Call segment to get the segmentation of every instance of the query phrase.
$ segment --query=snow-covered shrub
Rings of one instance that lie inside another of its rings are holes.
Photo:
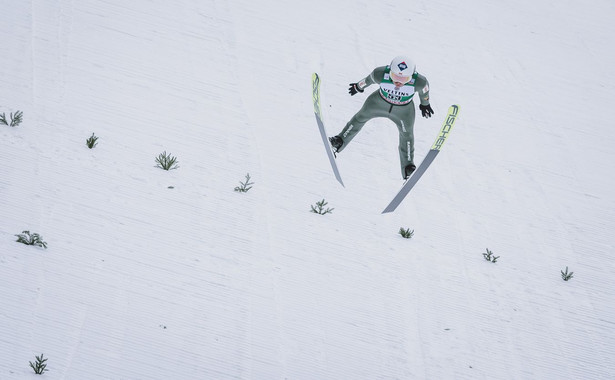
[[[30,231],[23,231],[22,234],[18,234],[14,235],[18,237],[16,241],[27,245],[33,245],[45,248],[46,250],[47,246],[47,243],[42,240],[42,236],[41,236],[37,233],[30,233]]]

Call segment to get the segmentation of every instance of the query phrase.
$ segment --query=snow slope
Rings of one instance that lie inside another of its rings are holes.
[[[282,4],[274,1],[98,0],[2,1],[0,17],[0,113],[25,112],[20,127],[0,127],[0,379],[27,379],[35,376],[27,363],[43,352],[48,359],[49,379],[615,379],[615,268],[612,232],[615,228],[615,180],[611,174],[615,133],[609,113],[615,99],[614,4],[608,0],[574,1],[316,1]],[[323,107],[330,134],[337,133],[362,103],[366,95],[348,97],[346,87],[399,54],[411,54],[430,81],[434,118],[416,120],[416,161],[427,153],[450,103],[462,106],[455,130],[433,166],[394,214],[379,214],[400,185],[395,125],[383,118],[369,123],[338,159],[346,187],[339,186],[329,168],[312,113],[310,79],[312,71],[321,74]],[[48,244],[47,250],[15,243],[15,235],[24,230],[40,233]],[[168,172],[155,168],[154,158],[164,150],[178,157],[180,168]],[[309,213],[310,206],[325,198],[334,212],[323,216]],[[256,185],[245,195],[232,191],[248,172]],[[482,259],[486,247],[501,257],[495,265]],[[100,145],[89,151],[84,141],[95,132]],[[415,230],[409,241],[396,234],[400,227]],[[559,271],[568,266],[575,276],[563,282]]]

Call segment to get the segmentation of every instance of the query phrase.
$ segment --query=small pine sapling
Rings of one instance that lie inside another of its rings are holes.
[[[251,177],[250,176],[248,172],[245,177],[245,182],[241,182],[240,180],[240,186],[235,187],[234,190],[234,191],[244,193],[248,191],[252,188],[253,182],[250,182]]]
[[[37,233],[35,233],[31,234],[30,231],[22,231],[22,234],[18,234],[14,235],[18,237],[16,241],[22,243],[26,245],[34,245],[40,247],[47,248],[47,243],[42,240],[42,236],[41,236]]]
[[[402,227],[400,227],[399,234],[404,238],[408,239],[412,238],[414,234],[414,230],[410,230],[409,228],[405,229]]]
[[[176,169],[180,166],[176,165],[178,164],[177,157],[173,156],[165,151],[159,155],[155,160],[157,164],[156,167],[169,171],[169,170]]]
[[[14,115],[13,113],[10,114],[11,120],[10,126],[13,127],[18,126],[22,121],[23,116],[23,112],[21,111],[16,111]]]
[[[493,263],[496,263],[500,256],[496,256],[492,254],[494,253],[487,248],[486,251],[486,253],[483,253],[484,259]]]
[[[30,361],[29,363],[31,368],[34,370],[35,374],[37,374],[41,375],[45,372],[47,371],[46,366],[47,358],[43,358],[43,354],[39,355],[41,356],[35,356],[35,359],[36,358],[34,363]]]
[[[90,150],[91,149],[94,148],[97,144],[98,137],[93,133],[86,141],[86,144]]]
[[[568,272],[568,267],[567,265],[565,272],[562,269],[561,274],[562,278],[564,281],[568,281],[573,277],[573,273],[575,272]]]
[[[311,212],[316,213],[322,215],[329,213],[331,213],[334,209],[326,207],[328,203],[323,198],[323,200],[316,203],[316,205],[311,205]]]

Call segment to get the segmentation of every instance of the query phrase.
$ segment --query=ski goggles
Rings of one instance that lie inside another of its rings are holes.
[[[393,73],[394,72],[390,72],[390,75],[393,82],[397,82],[402,83],[404,84],[409,82],[411,78],[411,76],[405,76]]]

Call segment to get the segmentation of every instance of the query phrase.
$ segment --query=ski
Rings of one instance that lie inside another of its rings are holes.
[[[406,196],[416,184],[434,160],[437,155],[440,151],[449,134],[453,127],[459,112],[459,105],[451,105],[442,127],[435,141],[430,150],[421,163],[411,176],[406,181],[402,187],[382,213],[388,213],[394,211],[404,199]]]
[[[331,146],[329,142],[322,118],[322,115],[320,101],[320,79],[317,73],[313,73],[312,78],[313,94],[313,98],[314,110],[316,119],[320,132],[322,139],[324,145],[332,168],[335,176],[342,186],[344,186],[343,182],[340,175]]]

